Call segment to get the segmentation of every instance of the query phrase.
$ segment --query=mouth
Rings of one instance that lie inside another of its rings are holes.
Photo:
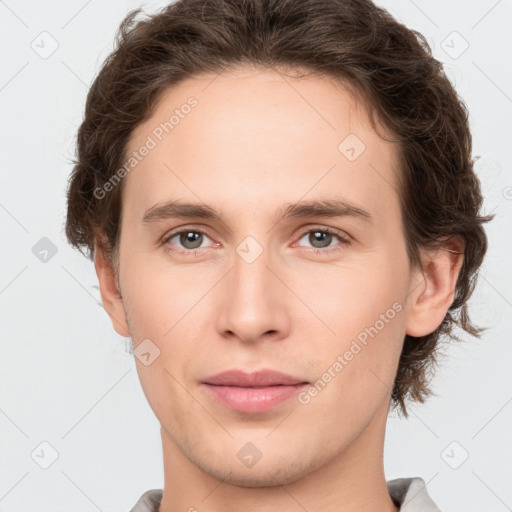
[[[222,405],[233,410],[248,413],[261,413],[269,411],[298,394],[301,390],[310,385],[308,381],[283,373],[270,370],[265,370],[249,373],[238,370],[230,370],[205,379],[202,385],[209,396]]]

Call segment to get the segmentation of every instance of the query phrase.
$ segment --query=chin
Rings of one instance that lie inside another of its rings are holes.
[[[267,470],[260,468],[256,473],[252,469],[242,470],[237,469],[227,473],[223,470],[219,471],[218,468],[210,468],[209,472],[213,477],[231,485],[246,488],[261,488],[278,487],[290,484],[300,479],[302,475],[298,474],[291,474],[289,469],[278,471],[272,471],[273,467]]]
[[[320,462],[316,465],[312,461],[308,465],[304,460],[300,461],[283,461],[282,459],[278,462],[273,463],[269,461],[264,462],[262,458],[253,468],[245,468],[242,464],[237,461],[233,464],[226,464],[222,467],[217,464],[212,464],[211,461],[197,460],[192,462],[204,472],[224,483],[240,487],[249,488],[254,488],[277,487],[294,483],[316,469]]]

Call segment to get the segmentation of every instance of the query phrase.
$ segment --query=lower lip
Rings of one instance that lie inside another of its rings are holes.
[[[279,385],[256,388],[203,384],[208,393],[219,402],[229,408],[235,410],[248,413],[256,413],[265,412],[271,410],[281,403],[297,395],[303,389],[310,385],[307,383],[292,385]]]

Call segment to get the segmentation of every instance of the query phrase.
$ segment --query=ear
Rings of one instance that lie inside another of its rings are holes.
[[[458,237],[446,241],[446,245],[438,250],[422,250],[422,269],[418,269],[413,275],[409,292],[411,298],[406,323],[406,334],[415,337],[425,336],[435,331],[441,324],[454,299],[455,289],[459,273],[462,266],[464,254],[464,244],[462,238]]]
[[[104,308],[107,312],[112,322],[114,328],[117,333],[124,337],[130,337],[130,334],[121,295],[118,288],[114,272],[112,266],[103,246],[97,243],[94,252],[94,263],[99,282],[101,297]]]

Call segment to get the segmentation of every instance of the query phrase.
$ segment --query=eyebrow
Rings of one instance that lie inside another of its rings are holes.
[[[373,224],[374,220],[370,212],[357,205],[356,205],[345,199],[323,199],[325,200],[303,201],[295,203],[288,203],[280,210],[279,221],[290,218],[325,217],[334,217],[338,218],[349,217],[360,219]],[[142,219],[142,223],[147,225],[171,218],[176,218],[187,219],[198,218],[216,220],[222,220],[220,212],[205,204],[185,202],[178,200],[172,200],[162,204],[157,204],[148,209],[144,214]]]

